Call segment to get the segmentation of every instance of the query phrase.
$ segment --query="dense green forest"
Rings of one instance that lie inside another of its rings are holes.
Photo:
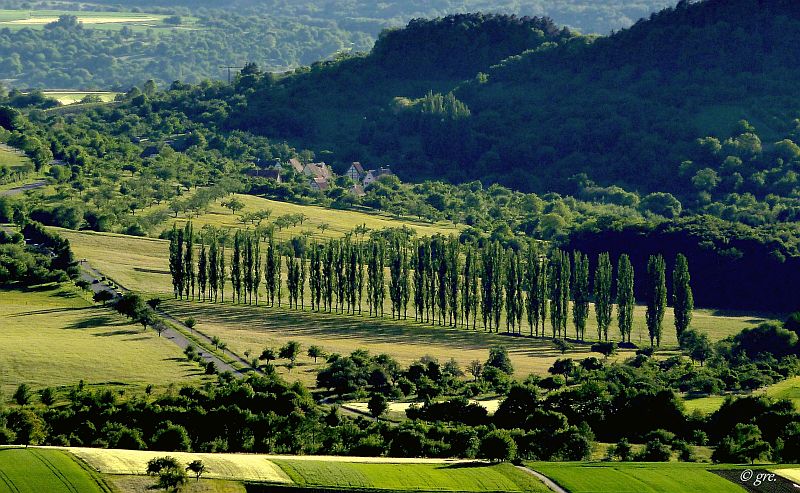
[[[549,26],[533,27],[543,32],[538,43],[490,68],[483,67],[478,56],[471,75],[464,77],[462,49],[446,42],[429,43],[430,31],[451,34],[458,29],[480,41],[493,36],[493,19],[470,16],[411,23],[403,35],[392,33],[379,40],[370,55],[317,66],[287,78],[266,80],[247,95],[248,105],[230,115],[232,126],[296,140],[319,150],[329,150],[343,162],[357,158],[391,163],[403,179],[442,178],[458,182],[474,179],[503,183],[522,190],[575,192],[572,176],[582,172],[598,183],[645,191],[666,191],[695,201],[696,192],[747,191],[790,195],[795,186],[789,157],[771,144],[796,136],[798,110],[796,86],[786,81],[800,55],[794,43],[798,24],[796,3],[769,1],[753,11],[748,0],[680,4],[611,37],[594,38],[554,34]],[[444,94],[451,92],[468,112],[446,119],[415,119],[413,102],[431,90]],[[730,179],[719,187],[709,171],[726,166]],[[384,67],[402,58],[409,60],[388,78]],[[723,164],[728,156],[742,160],[744,172]],[[698,145],[696,138],[711,136],[722,148],[715,149],[711,138]],[[337,126],[330,125],[331,114],[336,114]]]
[[[195,83],[208,78],[219,79],[227,76],[220,66],[240,66],[252,60],[268,70],[285,70],[328,58],[337,53],[368,51],[382,30],[401,26],[413,18],[440,16],[457,12],[484,10],[520,15],[552,16],[559,22],[583,31],[605,33],[628,25],[669,3],[662,0],[642,0],[632,5],[616,0],[597,2],[570,0],[555,2],[484,1],[386,2],[356,1],[338,2],[280,1],[263,2],[237,1],[221,10],[217,2],[101,2],[97,5],[68,1],[34,2],[0,1],[0,8],[29,10],[39,9],[143,11],[170,14],[170,24],[162,26],[126,26],[119,29],[99,29],[67,19],[42,27],[12,28],[7,26],[0,30],[0,78],[20,88],[126,89],[152,78],[164,85],[176,80]],[[196,19],[187,27],[181,26],[180,17]]]

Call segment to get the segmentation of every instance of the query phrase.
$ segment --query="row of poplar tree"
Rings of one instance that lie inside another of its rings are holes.
[[[477,329],[479,322],[484,330],[498,332],[503,322],[507,333],[522,334],[526,325],[531,336],[545,336],[548,319],[552,338],[567,338],[570,319],[577,340],[584,340],[590,309],[593,300],[599,340],[608,341],[614,306],[621,341],[630,343],[635,302],[633,266],[628,255],[620,255],[615,270],[608,252],[599,254],[591,284],[589,258],[580,252],[568,253],[557,249],[548,255],[535,240],[524,250],[503,249],[497,242],[481,247],[460,244],[457,239],[439,236],[411,239],[396,236],[390,239],[376,238],[355,242],[349,237],[312,244],[299,254],[284,255],[282,251],[295,251],[268,238],[263,256],[260,236],[247,231],[236,231],[231,246],[216,236],[197,237],[190,222],[181,229],[174,225],[170,239],[169,265],[176,298],[218,302],[224,301],[226,284],[231,286],[230,299],[236,303],[258,304],[263,280],[266,304],[281,306],[284,283],[290,308],[305,309],[307,291],[310,310],[361,315],[364,303],[370,316],[383,316],[387,294],[392,318],[407,319],[410,302],[417,322]],[[666,265],[661,254],[649,258],[646,276],[646,323],[652,345],[660,345],[664,315],[667,308]],[[693,302],[687,258],[679,253],[674,267],[672,299],[677,336],[691,324]]]

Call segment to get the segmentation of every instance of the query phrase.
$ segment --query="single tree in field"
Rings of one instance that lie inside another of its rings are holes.
[[[138,315],[137,320],[143,327],[143,330],[146,330],[148,326],[154,326],[158,320],[153,313],[149,310],[144,310]]]
[[[317,227],[320,231],[323,235],[324,234],[326,230],[330,228],[330,224],[326,222],[321,222]]]
[[[147,300],[147,304],[153,311],[157,310],[160,305],[161,305],[162,301],[160,298],[152,298]]]
[[[217,336],[213,336],[211,340],[212,344],[214,345],[215,349],[218,349],[220,346],[222,342],[220,338]]]
[[[315,345],[311,345],[308,349],[307,354],[310,357],[314,359],[314,363],[316,363],[318,358],[323,357],[324,357],[324,352],[320,346]]]
[[[554,375],[563,375],[565,378],[565,382],[568,386],[570,375],[576,370],[577,366],[574,361],[570,358],[563,358],[561,359],[557,359],[553,364],[548,370],[548,372]]]
[[[114,296],[113,292],[104,289],[95,293],[93,296],[93,300],[96,302],[101,302],[106,307],[107,302],[113,300]]]
[[[265,348],[259,357],[259,361],[260,360],[266,361],[266,366],[271,366],[271,362],[277,359],[277,354],[273,348]]]
[[[24,406],[30,403],[32,395],[32,392],[29,385],[25,383],[21,383],[17,388],[13,396],[14,401],[20,406]]]
[[[167,328],[165,324],[164,323],[160,321],[156,321],[153,325],[154,330],[156,331],[160,338],[163,332]]]
[[[382,394],[378,393],[374,393],[371,397],[368,403],[368,408],[372,417],[379,420],[382,415],[387,411],[388,407],[388,403],[386,397]]]
[[[288,341],[285,345],[280,348],[279,353],[279,358],[284,359],[288,359],[290,362],[289,369],[294,368],[296,360],[300,352],[301,346],[297,341]]]
[[[612,264],[608,253],[601,253],[598,257],[598,264],[595,272],[594,283],[595,311],[598,328],[598,340],[608,340],[608,331],[611,321],[613,307],[612,294]]]
[[[199,481],[201,475],[206,471],[206,467],[202,460],[197,459],[191,462],[187,465],[186,470],[192,472],[195,476],[197,481]]]
[[[232,214],[236,214],[236,212],[244,208],[244,203],[236,197],[231,197],[231,198],[221,203],[222,206],[230,210],[231,210]]]
[[[43,389],[42,394],[41,392],[40,400],[44,405],[48,406],[52,405],[55,401],[55,391],[50,387],[46,387],[48,388]]]
[[[467,367],[467,371],[472,375],[475,381],[480,380],[482,374],[483,368],[483,364],[478,360],[474,360],[469,363]]]
[[[673,274],[673,303],[676,333],[679,340],[681,336],[690,326],[692,319],[692,314],[694,306],[692,290],[690,284],[690,276],[688,262],[686,258],[683,254],[678,254]]]
[[[634,284],[634,270],[629,258],[626,254],[621,255],[618,263],[617,286],[617,306],[618,314],[617,316],[619,329],[621,334],[622,342],[630,342],[633,319],[633,311],[635,303]]]
[[[184,321],[184,325],[191,330],[192,330],[196,327],[197,323],[197,321],[193,318],[189,318]]]
[[[663,256],[658,255],[649,257],[647,273],[648,275],[648,293],[646,317],[646,321],[651,342],[651,347],[656,346],[660,346],[664,313],[666,308],[666,303],[667,295],[665,273],[665,264]]]

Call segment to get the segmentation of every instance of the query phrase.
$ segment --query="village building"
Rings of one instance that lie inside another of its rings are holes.
[[[334,178],[334,174],[331,168],[327,164],[323,163],[309,163],[304,166],[303,173],[310,177],[315,178],[322,178],[328,181]]]
[[[364,169],[360,162],[353,162],[344,175],[347,176],[355,183],[360,183],[362,179],[365,174],[365,170]]]
[[[304,167],[300,160],[296,158],[292,158],[287,162],[296,173],[303,173],[304,169]]]
[[[394,174],[388,167],[384,168],[383,167],[376,170],[369,170],[364,177],[362,183],[365,189],[366,188],[375,182],[380,178],[386,176],[394,176]]]
[[[309,186],[315,191],[324,192],[330,189],[330,185],[327,179],[319,177],[314,177],[309,180]]]

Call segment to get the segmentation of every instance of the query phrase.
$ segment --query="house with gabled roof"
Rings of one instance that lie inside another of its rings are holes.
[[[360,162],[353,162],[344,175],[347,176],[355,183],[359,183],[365,174],[365,171],[363,167]]]
[[[329,181],[325,178],[319,177],[312,177],[309,181],[309,185],[311,189],[315,191],[324,192],[330,189],[330,185]]]
[[[303,173],[310,177],[314,177],[323,178],[327,180],[333,179],[334,175],[333,171],[327,164],[323,163],[309,163],[304,166]]]
[[[362,182],[364,188],[366,188],[375,182],[380,178],[386,176],[394,176],[394,173],[387,167],[383,167],[376,170],[369,170],[365,175]]]
[[[289,159],[288,163],[291,167],[296,173],[303,173],[304,169],[304,167],[300,160],[296,158],[293,158]]]

